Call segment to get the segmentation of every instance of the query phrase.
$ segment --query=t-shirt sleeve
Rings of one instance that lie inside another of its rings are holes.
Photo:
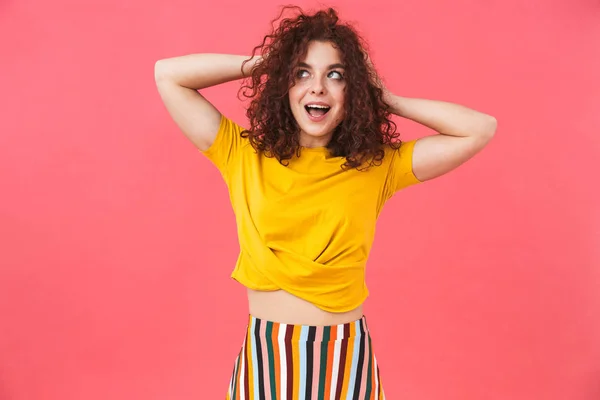
[[[421,183],[414,174],[412,164],[414,145],[418,139],[404,142],[403,141],[399,149],[389,148],[385,157],[389,157],[387,165],[388,167],[385,186],[385,198],[388,199],[392,197],[396,192],[406,187]]]
[[[248,138],[241,138],[241,132],[245,129],[233,121],[221,114],[220,125],[216,136],[212,144],[207,150],[201,151],[218,169],[223,176],[227,176],[229,167],[238,156],[244,145],[248,142]]]

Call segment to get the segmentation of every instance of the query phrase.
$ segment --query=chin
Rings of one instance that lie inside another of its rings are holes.
[[[316,138],[321,138],[327,136],[332,133],[333,129],[326,129],[328,130],[319,129],[317,130],[308,128],[308,127],[305,129],[301,127],[305,134],[311,137]]]

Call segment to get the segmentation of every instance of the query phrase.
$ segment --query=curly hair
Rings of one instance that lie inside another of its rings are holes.
[[[299,127],[291,111],[288,94],[295,81],[293,71],[300,60],[306,53],[310,41],[330,42],[340,51],[343,62],[346,66],[345,117],[335,129],[327,147],[333,156],[346,158],[343,169],[359,168],[366,164],[366,169],[373,165],[379,165],[385,153],[383,148],[386,144],[398,149],[400,142],[395,123],[390,120],[389,106],[383,101],[383,94],[376,71],[369,62],[365,43],[353,27],[347,24],[340,24],[336,10],[332,8],[307,15],[298,6],[285,6],[278,17],[272,22],[273,26],[271,33],[265,36],[261,44],[255,47],[250,58],[244,64],[251,60],[259,49],[262,57],[255,65],[240,89],[244,96],[251,99],[246,112],[250,124],[249,129],[243,131],[242,136],[247,137],[255,150],[269,157],[276,157],[282,165],[288,165],[287,161],[295,154],[300,156]],[[300,13],[294,18],[284,18],[276,29],[274,24],[288,9],[296,9]]]

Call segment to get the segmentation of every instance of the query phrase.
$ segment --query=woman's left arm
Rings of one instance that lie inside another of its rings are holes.
[[[449,172],[467,161],[480,151],[490,142],[496,131],[497,122],[494,117],[457,104],[434,100],[411,98],[397,96],[384,89],[384,99],[393,114],[409,119],[435,130],[440,133],[418,139],[414,147],[412,163],[414,175],[421,181],[429,180]]]

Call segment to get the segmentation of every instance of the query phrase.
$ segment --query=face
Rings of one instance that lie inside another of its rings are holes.
[[[343,119],[345,114],[344,103],[346,82],[344,76],[345,71],[340,52],[329,42],[312,41],[309,44],[306,56],[302,58],[294,70],[295,84],[289,91],[289,98],[291,110],[300,128],[300,145],[306,147],[319,147],[326,146],[331,139],[334,130]]]

